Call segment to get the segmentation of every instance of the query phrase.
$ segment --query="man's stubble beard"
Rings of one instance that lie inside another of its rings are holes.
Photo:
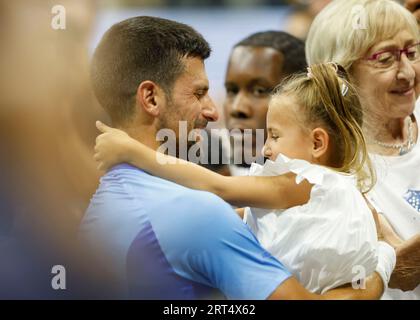
[[[167,106],[165,112],[159,119],[157,127],[157,132],[162,129],[167,129],[171,130],[175,133],[176,137],[176,154],[172,154],[170,155],[179,158],[180,150],[180,140],[186,141],[187,149],[188,151],[194,145],[196,144],[196,141],[188,141],[188,134],[198,126],[207,126],[207,121],[201,123],[195,120],[193,122],[184,120],[185,117],[184,114],[180,114],[176,111],[182,110],[171,100],[173,99],[168,99]],[[187,136],[181,136],[182,133],[179,132],[180,126],[180,121],[187,121]],[[167,141],[160,141],[161,145]],[[188,160],[187,158],[183,160]]]

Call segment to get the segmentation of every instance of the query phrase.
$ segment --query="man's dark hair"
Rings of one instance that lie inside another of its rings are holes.
[[[114,25],[105,33],[93,55],[91,70],[91,77],[94,92],[98,100],[110,116],[114,124],[119,124],[131,118],[135,109],[135,98],[138,86],[142,82],[148,80],[155,82],[169,95],[175,81],[182,73],[185,68],[181,58],[188,57],[198,57],[204,60],[210,55],[211,50],[207,41],[196,31],[191,26],[162,18],[142,16],[125,20]]]
[[[265,31],[261,32],[255,33],[238,42],[234,47],[242,46],[259,47],[267,47],[272,48],[280,52],[284,57],[284,62],[282,68],[283,69],[278,71],[288,75],[294,73],[306,71],[305,45],[303,41],[285,32],[279,31]]]

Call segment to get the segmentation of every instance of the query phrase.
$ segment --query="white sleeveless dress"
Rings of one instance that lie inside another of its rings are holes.
[[[309,202],[305,205],[293,207],[285,210],[269,210],[254,208],[246,208],[244,219],[256,236],[264,248],[281,261],[308,290],[315,293],[322,293],[328,290],[371,274],[375,270],[377,263],[377,248],[378,244],[375,224],[372,214],[360,192],[358,191],[354,177],[342,174],[325,167],[315,165],[303,160],[291,160],[280,154],[275,162],[269,160],[263,165],[253,164],[250,171],[250,175],[257,176],[272,176],[292,172],[296,174],[296,182],[299,183],[305,179],[314,185],[311,191]]]

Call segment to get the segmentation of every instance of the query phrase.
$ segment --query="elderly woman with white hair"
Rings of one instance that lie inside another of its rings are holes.
[[[306,44],[306,52],[308,64],[332,61],[341,65],[346,69],[357,88],[364,110],[364,131],[368,146],[377,174],[377,183],[370,193],[369,198],[378,211],[383,214],[383,230],[397,250],[397,264],[390,282],[385,298],[420,299],[420,144],[418,140],[420,113],[420,106],[416,106],[416,100],[420,93],[420,34],[416,20],[412,14],[398,3],[390,0],[336,0],[323,9],[315,19],[309,32]]]

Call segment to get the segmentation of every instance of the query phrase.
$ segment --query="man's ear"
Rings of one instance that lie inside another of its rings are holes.
[[[139,108],[141,108],[148,114],[153,117],[159,116],[165,100],[165,96],[164,92],[157,84],[152,81],[147,80],[140,83],[137,90],[136,97],[136,102]]]
[[[319,159],[328,155],[327,151],[328,151],[330,141],[329,140],[329,135],[325,129],[317,127],[318,128],[313,129],[311,133],[312,143],[312,155],[315,159]]]

